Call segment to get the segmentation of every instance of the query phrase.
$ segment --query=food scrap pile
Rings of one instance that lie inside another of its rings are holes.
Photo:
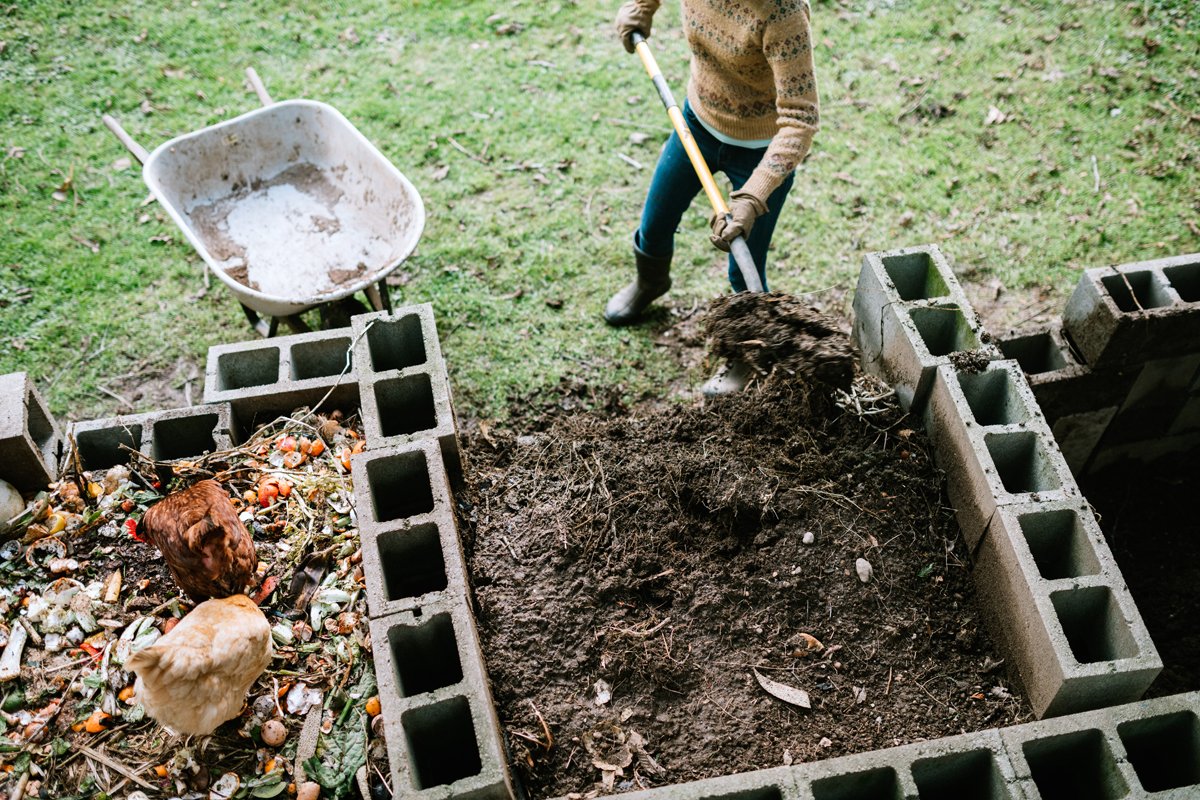
[[[363,769],[373,792],[386,795],[387,759],[371,655],[361,554],[349,470],[350,455],[366,447],[357,419],[336,411],[325,417],[301,411],[260,428],[241,446],[188,461],[156,462],[130,450],[128,461],[105,470],[86,471],[75,453],[60,480],[38,495],[0,539],[0,790],[7,798],[177,797],[182,799],[350,797]],[[275,658],[250,689],[240,716],[221,726],[211,737],[176,737],[146,715],[134,692],[134,676],[124,667],[133,654],[154,643],[184,617],[194,602],[174,583],[154,545],[138,541],[137,520],[165,495],[210,477],[228,492],[254,543],[260,564],[250,594],[270,622]]]

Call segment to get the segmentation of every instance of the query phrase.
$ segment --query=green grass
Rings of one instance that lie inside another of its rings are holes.
[[[0,10],[0,372],[28,371],[62,418],[84,418],[130,410],[106,392],[130,398],[137,410],[152,410],[152,392],[137,400],[142,385],[164,381],[176,390],[203,364],[207,346],[250,338],[233,296],[217,281],[205,292],[202,262],[159,207],[149,204],[137,167],[116,168],[125,152],[99,121],[110,112],[146,147],[256,107],[242,70],[256,66],[274,97],[320,99],[338,108],[414,182],[425,200],[429,220],[417,254],[400,267],[396,301],[433,303],[461,414],[501,417],[509,400],[572,378],[623,385],[631,396],[655,392],[684,369],[653,341],[672,318],[661,313],[646,327],[614,332],[599,320],[603,302],[630,276],[629,240],[667,122],[642,68],[611,36],[612,2],[363,2],[305,12],[274,2],[65,3],[28,1]],[[941,244],[966,282],[1041,289],[1052,299],[1065,300],[1082,268],[1200,250],[1200,25],[1189,3],[1064,2],[951,4],[932,0],[898,0],[893,3],[816,3],[813,14],[824,125],[778,229],[771,265],[772,288],[797,293],[854,285],[862,252],[926,242]],[[707,242],[705,211],[698,201],[679,233],[672,305],[685,310],[725,289],[723,261]],[[667,0],[651,41],[676,94],[683,97],[687,53],[674,3]],[[902,115],[937,102],[955,113],[939,120]],[[992,105],[1007,117],[1001,124],[984,124]],[[652,138],[635,146],[629,134],[641,131]],[[497,33],[506,23],[520,23],[516,34]],[[618,153],[646,165],[636,171]]]

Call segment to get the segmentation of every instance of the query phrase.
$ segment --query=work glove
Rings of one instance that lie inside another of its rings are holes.
[[[635,48],[632,38],[634,32],[640,33],[644,38],[649,38],[651,30],[652,12],[646,10],[634,0],[629,0],[620,7],[615,22],[616,30],[627,52],[633,53]]]
[[[748,238],[756,219],[767,211],[766,203],[752,192],[736,191],[730,195],[730,218],[714,213],[710,218],[711,234],[710,239],[715,247],[726,252],[730,251],[732,241],[739,236]]]

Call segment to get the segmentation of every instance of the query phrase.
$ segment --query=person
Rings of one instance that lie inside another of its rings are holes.
[[[684,32],[692,54],[683,116],[710,169],[724,173],[732,184],[730,219],[711,217],[712,243],[726,252],[737,235],[744,236],[766,291],[766,256],[771,237],[794,180],[794,170],[807,154],[820,120],[813,66],[808,3],[803,0],[680,0]],[[638,322],[646,308],[669,290],[675,231],[685,211],[702,188],[677,133],[672,133],[657,163],[632,245],[637,276],[608,301],[603,316],[610,325],[619,326]],[[650,38],[652,20],[661,0],[627,0],[617,12],[616,29],[627,51],[634,52],[633,33]],[[752,374],[749,366],[741,362],[726,363],[702,388],[706,396],[742,390]],[[728,275],[733,292],[747,289],[734,259],[729,257]]]

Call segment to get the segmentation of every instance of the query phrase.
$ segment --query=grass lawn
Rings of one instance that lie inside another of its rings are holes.
[[[256,107],[242,70],[254,65],[275,98],[310,97],[337,107],[415,183],[429,217],[419,251],[395,272],[394,300],[433,303],[461,415],[501,417],[511,399],[557,383],[564,376],[622,385],[632,397],[656,391],[684,369],[653,343],[671,316],[661,313],[648,326],[615,332],[599,319],[604,302],[630,275],[629,240],[668,122],[637,60],[618,45],[610,27],[618,0],[543,3],[413,0],[327,4],[308,12],[280,2],[22,2],[0,10],[0,373],[29,371],[61,419],[155,409],[152,382],[200,394],[206,347],[252,334],[231,294],[216,280],[206,289],[203,263],[160,208],[149,203],[137,166],[99,120],[110,112],[146,147]],[[937,241],[970,285],[1037,291],[1061,307],[1081,268],[1200,251],[1200,15],[1190,2],[850,2],[813,4],[822,128],[778,229],[770,267],[773,288],[798,294],[854,285],[863,252]],[[706,211],[698,201],[679,233],[671,308],[687,310],[726,288],[722,257],[707,243]],[[688,68],[676,3],[666,0],[650,41],[676,94],[682,98]]]

